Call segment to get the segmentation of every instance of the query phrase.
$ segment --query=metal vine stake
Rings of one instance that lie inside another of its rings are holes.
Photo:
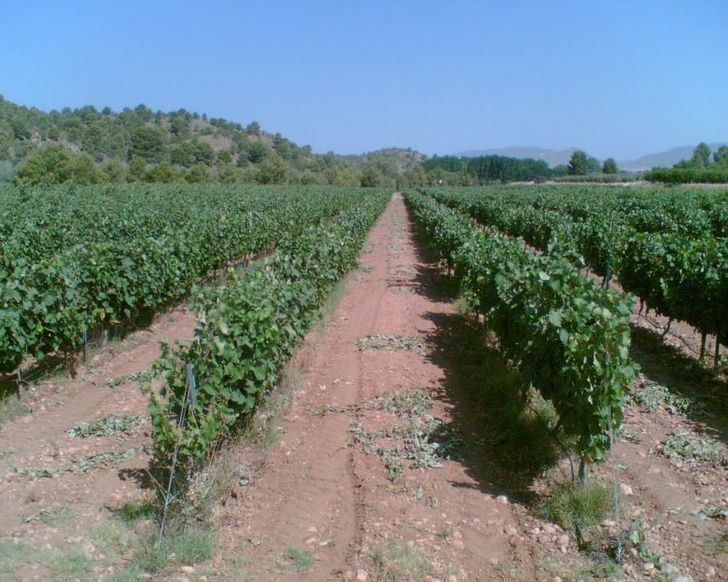
[[[612,469],[613,493],[614,513],[617,530],[617,535],[615,553],[615,558],[619,564],[623,564],[622,528],[620,507],[619,488],[616,464],[613,459],[611,463]],[[613,420],[612,408],[611,404],[607,406],[607,417],[610,442],[610,448],[615,447],[617,440],[616,435],[616,431]],[[609,350],[608,348],[604,350],[608,362]]]
[[[185,389],[182,406],[177,421],[177,426],[180,431],[183,429],[186,421],[189,404],[195,405],[197,401],[197,390],[193,364],[186,364],[186,380]],[[175,472],[179,454],[179,450],[181,443],[182,433],[180,432],[173,454],[168,483],[164,498],[164,502],[160,527],[159,536],[156,544],[157,548],[161,545],[165,531],[167,518],[168,509],[173,499],[172,491]]]
[[[623,564],[623,559],[622,530],[619,493],[619,489],[616,464],[612,462],[613,495],[615,520],[617,529],[617,535],[615,553],[615,557],[618,563]],[[616,442],[616,431],[614,427],[612,416],[611,407],[608,407],[608,425],[612,447]]]

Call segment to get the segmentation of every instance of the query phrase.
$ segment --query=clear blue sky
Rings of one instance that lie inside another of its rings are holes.
[[[625,158],[701,141],[728,141],[728,0],[478,1],[474,0],[202,1],[97,2],[0,0],[0,93],[12,101],[45,109],[91,105],[116,109],[143,103],[154,109],[187,109],[246,123],[256,118],[267,129],[324,152],[355,153],[390,146],[409,146],[429,154],[514,145],[535,145],[557,148],[579,146],[600,157]]]

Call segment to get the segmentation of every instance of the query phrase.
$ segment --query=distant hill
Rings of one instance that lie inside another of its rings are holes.
[[[409,148],[385,148],[376,151],[353,155],[345,155],[340,157],[350,163],[355,167],[363,168],[369,165],[382,164],[390,165],[398,172],[404,172],[412,169],[418,164],[427,159],[425,155]]]
[[[467,157],[475,157],[487,155],[498,155],[522,159],[529,158],[546,161],[551,167],[568,163],[572,153],[578,148],[571,148],[560,150],[537,147],[517,147],[512,147],[465,151],[453,155]],[[621,160],[617,162],[619,168],[628,171],[642,171],[651,169],[655,167],[670,167],[682,160],[690,159],[697,144],[689,146],[680,146],[661,152],[648,154],[632,160]],[[708,144],[713,152],[726,142]]]
[[[523,147],[517,146],[512,147],[497,148],[482,150],[473,150],[461,152],[453,155],[464,157],[477,157],[491,155],[495,155],[523,159],[527,158],[544,161],[551,167],[568,163],[572,153],[578,148],[570,148],[562,150],[557,150],[546,148],[527,146]]]
[[[395,185],[398,176],[416,167],[425,156],[410,149],[389,148],[359,155],[340,156],[333,153],[317,154],[308,146],[300,146],[280,134],[267,132],[255,120],[246,125],[181,109],[167,112],[154,111],[144,105],[116,111],[106,108],[99,110],[92,106],[48,112],[11,103],[0,95],[0,181],[18,178],[27,183],[70,181],[84,183],[134,181],[191,182],[329,184],[342,186],[361,185],[364,179],[371,185]]]
[[[633,160],[619,161],[618,166],[626,170],[633,171],[640,171],[652,169],[654,167],[671,167],[680,161],[690,159],[697,144],[690,146],[680,146],[661,152],[645,155]],[[713,152],[719,147],[727,143],[714,143],[708,144],[710,148]]]

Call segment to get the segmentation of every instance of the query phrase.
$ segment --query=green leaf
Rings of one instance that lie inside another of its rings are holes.
[[[551,310],[548,314],[548,320],[553,326],[557,327],[561,327],[562,319],[562,315],[560,311]]]

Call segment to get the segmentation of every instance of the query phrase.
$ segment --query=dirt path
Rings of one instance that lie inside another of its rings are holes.
[[[0,430],[0,533],[31,541],[37,532],[34,516],[57,512],[77,515],[79,532],[88,527],[88,518],[93,524],[107,505],[115,505],[139,495],[139,477],[148,464],[149,426],[145,423],[148,398],[139,391],[137,382],[128,377],[147,371],[160,354],[160,343],[191,339],[195,324],[194,314],[182,307],[162,315],[147,329],[133,333],[122,342],[107,345],[91,358],[87,367],[81,368],[76,379],[61,377],[44,381],[32,387],[32,392],[23,396],[30,413],[7,423]],[[121,416],[135,420],[127,431],[111,435],[71,438],[67,432],[75,423],[90,423],[106,415]],[[42,530],[42,542],[55,546],[54,532]]]
[[[377,554],[392,540],[401,548],[412,547],[435,566],[438,574],[459,579],[500,578],[497,564],[513,561],[513,548],[503,530],[512,527],[511,505],[503,498],[496,500],[496,492],[487,492],[462,463],[444,460],[440,469],[412,469],[409,462],[402,463],[402,475],[389,481],[383,457],[352,443],[352,427],[360,427],[366,436],[398,426],[404,417],[381,409],[382,396],[423,389],[436,398],[428,414],[448,422],[452,405],[445,400],[444,387],[455,370],[444,368],[445,353],[433,358],[437,317],[455,313],[451,302],[439,299],[430,287],[434,267],[421,259],[401,196],[395,196],[373,229],[360,262],[361,273],[352,281],[309,361],[304,363],[305,372],[290,411],[280,429],[280,443],[268,457],[265,472],[225,508],[228,551],[246,555],[251,571],[261,580],[290,579],[297,558],[313,557],[314,561],[297,579],[321,580],[361,576]],[[450,356],[459,348],[449,345]]]

